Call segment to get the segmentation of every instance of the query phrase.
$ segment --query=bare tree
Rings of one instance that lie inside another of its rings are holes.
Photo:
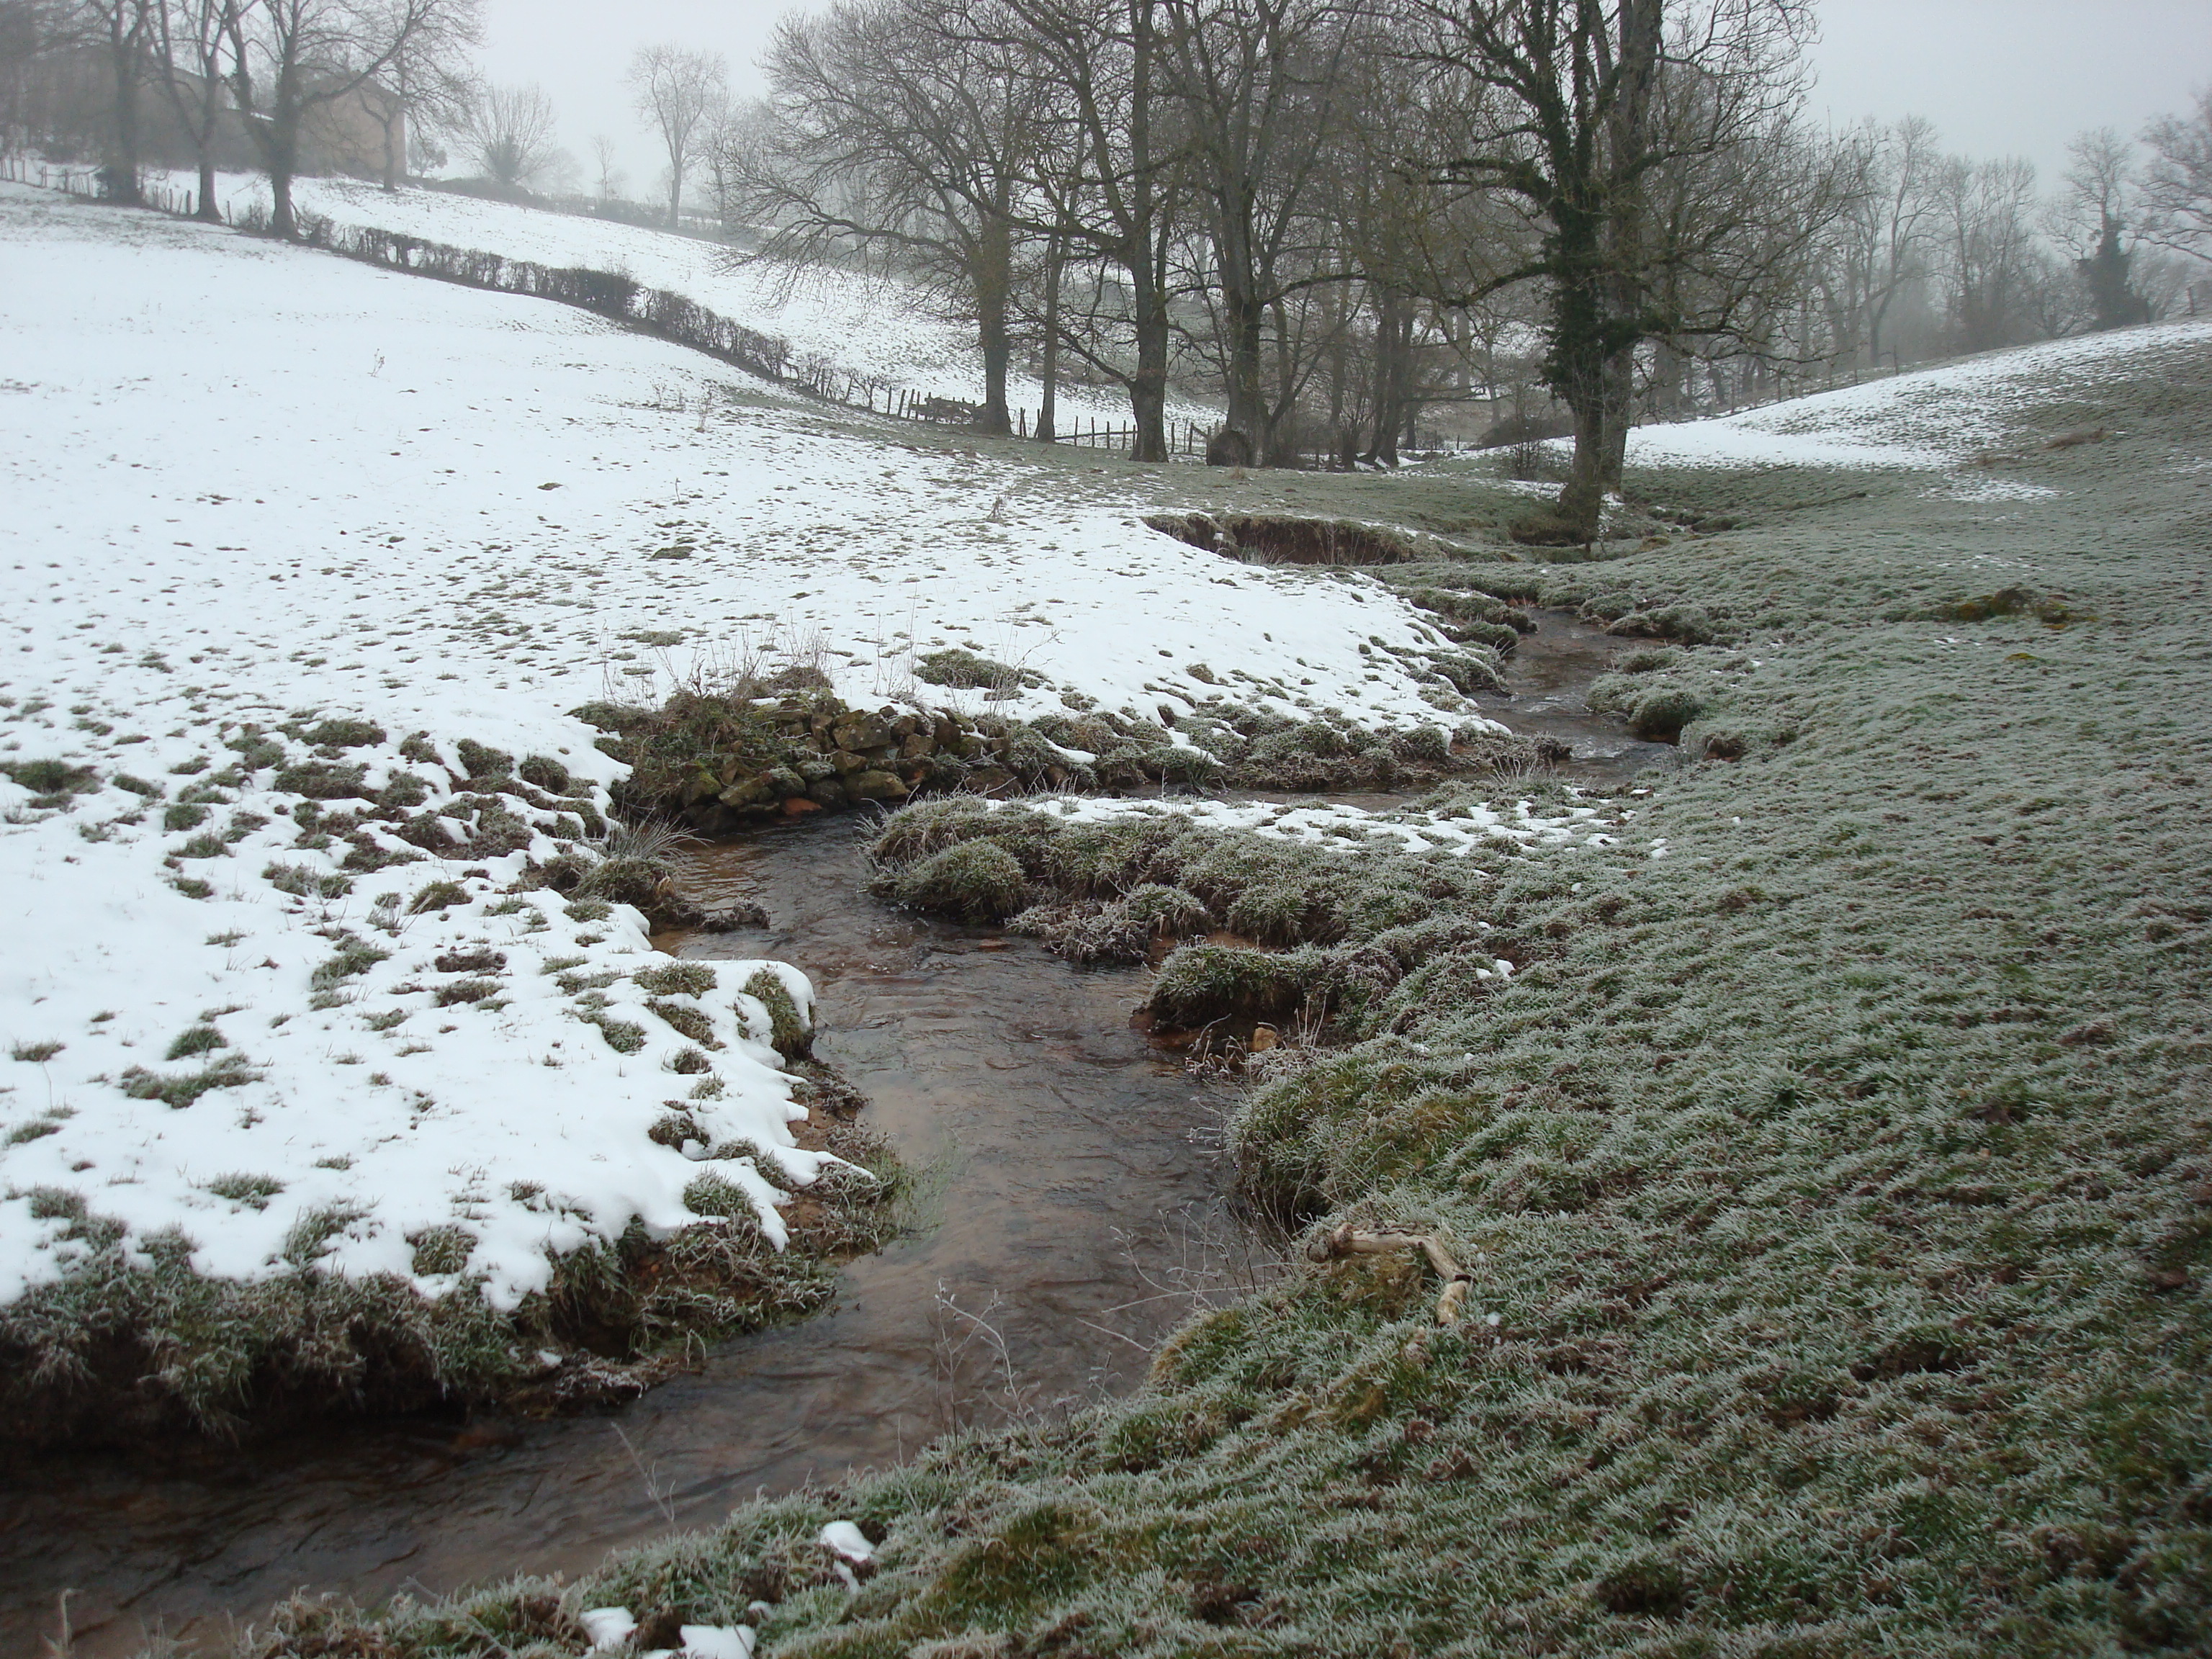
[[[1348,58],[1342,101],[1361,114],[1340,134],[1331,156],[1325,244],[1357,285],[1345,290],[1316,345],[1327,364],[1329,415],[1340,464],[1395,465],[1401,445],[1431,397],[1450,394],[1470,365],[1449,340],[1495,339],[1504,326],[1526,337],[1535,295],[1533,283],[1493,282],[1498,273],[1522,268],[1540,252],[1540,234],[1512,197],[1488,188],[1434,187],[1454,159],[1482,143],[1489,117],[1486,99],[1468,97],[1459,76],[1407,62],[1390,49],[1391,34],[1377,32]],[[1486,364],[1485,387],[1496,378],[1492,362]],[[1525,413],[1525,382],[1516,409]]]
[[[484,82],[474,88],[454,129],[455,141],[462,155],[481,176],[505,191],[517,191],[529,189],[556,166],[561,155],[556,142],[557,118],[554,105],[543,89],[534,84],[506,87]]]
[[[14,150],[23,143],[30,124],[27,93],[33,67],[60,32],[59,0],[0,0],[0,148]]]
[[[222,214],[216,198],[216,143],[228,106],[226,90],[228,38],[225,25],[233,0],[164,0],[153,11],[156,39],[154,58],[156,78],[194,155],[198,173],[195,216],[204,221],[219,221]]]
[[[1844,303],[1851,315],[1847,336],[1850,349],[1863,351],[1869,364],[1879,364],[1884,354],[1887,319],[1902,291],[1926,272],[1926,243],[1933,230],[1936,209],[1933,184],[1940,161],[1934,125],[1920,117],[1907,117],[1886,127],[1867,126],[1851,137],[1844,163],[1852,174],[1846,181],[1838,228]]]
[[[2143,204],[2149,237],[2166,247],[2203,257],[2212,257],[2212,87],[2197,92],[2195,109],[2185,116],[2161,116],[2146,125],[2142,137],[2153,154],[2142,181]]]
[[[686,178],[699,158],[699,145],[711,130],[713,112],[726,97],[726,67],[720,54],[663,45],[640,49],[634,58],[628,75],[638,110],[657,132],[667,155],[670,228],[680,228],[682,197]]]
[[[2035,168],[2019,157],[1978,164],[1965,157],[1953,157],[1940,167],[1936,185],[1941,218],[1947,305],[1954,349],[1971,352],[2022,343],[2049,333],[2040,312],[2048,271],[2036,232],[2038,208]]]
[[[156,37],[157,0],[75,0],[83,34],[100,50],[105,56],[112,97],[100,175],[100,191],[106,198],[127,204],[140,201],[140,90],[152,70],[152,51]]]
[[[621,198],[627,175],[618,164],[619,151],[616,142],[606,134],[593,135],[590,142],[597,198],[602,202]]]
[[[16,152],[28,146],[33,130],[51,130],[53,112],[49,70],[55,49],[77,41],[82,21],[73,0],[0,0],[0,150]]]
[[[1006,41],[939,27],[935,7],[913,0],[849,0],[818,15],[787,17],[764,63],[773,94],[769,109],[732,130],[740,141],[726,148],[725,212],[769,228],[759,257],[798,263],[852,258],[917,276],[976,325],[986,395],[975,421],[980,430],[1001,434],[1012,430],[1006,389],[1012,349],[1010,320],[1022,182],[1031,174],[1040,135],[1036,87]]]
[[[466,118],[475,87],[465,66],[465,54],[481,41],[480,0],[453,0],[448,7],[426,18],[422,26],[410,32],[385,69],[360,89],[361,106],[380,129],[383,138],[382,183],[387,191],[397,191],[404,174],[413,137],[455,128]]]
[[[2079,133],[2069,144],[2069,166],[2063,179],[2064,191],[2052,216],[2054,231],[2069,247],[2090,306],[2090,326],[2101,331],[2148,321],[2151,307],[2132,283],[2133,240],[2139,216],[2133,145],[2110,127]]]
[[[1087,295],[1070,292],[1055,307],[1060,343],[1127,388],[1131,400],[1135,460],[1166,460],[1165,402],[1172,337],[1170,273],[1182,192],[1182,148],[1165,108],[1164,0],[1003,0],[985,14],[979,8],[964,26],[982,38],[1014,40],[1023,46],[1031,74],[1049,94],[1054,115],[1043,153],[1073,159],[1075,166],[1047,167],[1033,181],[1042,205],[1033,228],[1097,262]],[[1126,330],[1127,355],[1114,336]]]
[[[1534,252],[1478,285],[1465,299],[1531,279],[1545,283],[1551,300],[1545,377],[1575,418],[1575,455],[1558,510],[1565,532],[1586,538],[1597,530],[1606,489],[1616,484],[1633,403],[1637,349],[1645,340],[1680,331],[1687,320],[1668,312],[1661,278],[1667,260],[1717,247],[1710,228],[1679,249],[1658,240],[1650,209],[1654,177],[1664,166],[1695,162],[1708,179],[1769,137],[1800,100],[1799,56],[1810,21],[1802,0],[1703,0],[1685,6],[1670,32],[1663,0],[1414,0],[1426,27],[1410,54],[1455,80],[1482,118],[1473,141],[1443,168],[1444,179],[1513,196],[1543,230]],[[1748,214],[1758,204],[1739,199],[1735,209]]]
[[[1287,459],[1278,437],[1291,412],[1265,384],[1265,336],[1269,316],[1293,291],[1332,275],[1319,275],[1297,243],[1316,229],[1312,210],[1343,111],[1338,95],[1346,55],[1355,37],[1352,15],[1334,0],[1168,0],[1169,90],[1188,136],[1188,162],[1195,197],[1203,205],[1210,268],[1203,290],[1214,307],[1228,409],[1212,459],[1233,465]]]
[[[258,150],[271,187],[273,234],[289,237],[298,230],[292,191],[308,122],[331,106],[355,96],[387,71],[422,33],[447,27],[467,9],[471,0],[232,0],[225,21],[233,100]]]

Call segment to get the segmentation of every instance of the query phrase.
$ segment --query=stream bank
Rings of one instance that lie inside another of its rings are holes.
[[[20,1456],[0,1475],[0,1650],[30,1653],[55,1629],[55,1594],[72,1588],[77,1659],[134,1654],[145,1630],[206,1641],[304,1585],[368,1601],[526,1571],[578,1572],[612,1548],[715,1520],[738,1499],[896,1461],[934,1433],[1020,1411],[1042,1413],[1127,1387],[1144,1372],[1147,1351],[1208,1286],[1222,1291],[1249,1270],[1243,1227],[1225,1213],[1217,1102],[1128,1024],[1143,992],[1141,970],[1075,970],[1032,943],[894,912],[864,897],[866,818],[826,818],[691,850],[683,885],[710,904],[758,902],[775,922],[770,930],[659,937],[680,956],[705,961],[766,955],[804,963],[820,994],[818,1047],[872,1103],[860,1121],[893,1142],[933,1192],[914,1236],[847,1267],[835,1312],[730,1343],[615,1416],[339,1423],[232,1449],[179,1447],[166,1456]]]
[[[1124,1390],[1144,1374],[1150,1346],[1212,1293],[1225,1298],[1267,1272],[1265,1253],[1227,1204],[1219,1103],[1130,1023],[1148,990],[1143,968],[1072,969],[1033,941],[932,921],[868,901],[863,852],[874,815],[826,814],[678,853],[683,896],[707,912],[765,911],[769,927],[656,935],[660,945],[694,960],[775,957],[802,965],[820,993],[818,1047],[872,1103],[860,1122],[891,1140],[929,1192],[916,1235],[845,1267],[839,1308],[821,1317],[719,1346],[701,1364],[611,1417],[418,1419],[333,1425],[232,1449],[185,1447],[162,1456],[19,1457],[0,1474],[0,1646],[28,1652],[55,1629],[55,1595],[71,1588],[77,1659],[135,1654],[147,1630],[205,1642],[303,1585],[368,1601],[530,1571],[576,1574],[612,1549],[715,1521],[737,1500],[894,1462],[933,1433]],[[1486,695],[1483,712],[1572,747],[1562,774],[1602,787],[1674,751],[1589,716],[1582,694],[1623,642],[1563,613],[1543,611],[1505,663],[1512,696]],[[1405,798],[1377,794],[1355,802],[1385,809]]]

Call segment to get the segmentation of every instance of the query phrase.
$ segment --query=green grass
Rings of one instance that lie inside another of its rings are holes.
[[[2126,380],[2054,388],[2001,472],[2061,493],[1979,503],[1948,499],[1928,477],[1775,470],[1631,477],[1669,523],[1731,526],[1589,563],[1469,566],[1499,601],[1573,605],[1644,643],[1624,678],[1696,698],[1676,769],[1647,774],[1622,846],[1454,861],[1360,851],[1329,860],[1142,823],[1057,829],[950,802],[894,817],[877,849],[891,873],[988,844],[1053,902],[1106,907],[1133,877],[1262,922],[1313,966],[1331,1047],[1261,1058],[1231,1127],[1241,1179],[1281,1212],[1441,1232],[1473,1275],[1466,1326],[1438,1330],[1417,1263],[1358,1258],[1312,1267],[1172,1336],[1134,1398],[1053,1424],[939,1442],[900,1468],[738,1509],[724,1527],[624,1553],[574,1586],[537,1581],[392,1613],[368,1633],[345,1608],[294,1607],[266,1651],[441,1656],[571,1647],[574,1611],[620,1601],[646,1620],[726,1622],[763,1598],[765,1655],[1745,1656],[2197,1654],[2212,1643],[2212,621],[2204,586],[2212,368],[2200,351]],[[1452,522],[1446,479],[1395,480],[1411,528],[1484,534],[1505,509],[1476,489]],[[880,1571],[849,1593],[810,1539],[829,1518],[854,1518],[880,1544]],[[2034,434],[2095,420],[2118,434],[2104,444],[2043,454]],[[1266,485],[1322,512],[1328,480]],[[1347,480],[1337,512],[1355,516],[1376,485]]]

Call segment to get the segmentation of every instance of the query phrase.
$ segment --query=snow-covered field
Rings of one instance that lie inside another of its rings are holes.
[[[2159,357],[2212,349],[2212,322],[2198,319],[2062,339],[1975,357],[1725,416],[1638,428],[1631,435],[1627,459],[1633,466],[1729,466],[1786,465],[1904,468],[1953,474],[1948,491],[1966,500],[1995,500],[2040,493],[2037,488],[1959,469],[1984,453],[2000,451],[2010,441],[2018,410],[2035,404],[2056,379],[2064,378],[2073,396],[2092,393],[2100,380],[2131,380],[2154,369]]]
[[[891,423],[837,418],[687,354],[557,306],[408,277],[211,228],[0,185],[0,467],[8,505],[0,529],[0,1301],[63,1271],[76,1199],[145,1240],[179,1228],[204,1272],[252,1279],[302,1258],[450,1287],[455,1263],[421,1270],[409,1237],[460,1227],[473,1242],[465,1268],[505,1303],[545,1282],[548,1250],[684,1221],[704,1152],[776,1231],[774,1201],[815,1175],[744,966],[721,963],[713,988],[655,988],[638,914],[574,912],[548,891],[504,893],[526,858],[544,860],[615,772],[568,709],[615,690],[645,698],[775,647],[819,663],[848,701],[910,692],[914,653],[963,645],[1130,709],[1214,696],[1220,681],[1255,704],[1341,707],[1370,721],[1434,719],[1411,675],[1382,651],[1441,643],[1418,616],[1370,584],[1228,563],[1141,527],[1106,483],[1071,501],[1066,472],[904,447]],[[566,769],[571,804],[468,759],[462,740]],[[345,790],[416,801],[414,844],[349,816],[368,805]],[[339,829],[300,828],[315,764],[349,781],[319,805]],[[707,1140],[670,1148],[647,1138],[676,1100]],[[1051,686],[995,708],[1060,706]]]
[[[295,200],[301,210],[345,226],[367,226],[556,267],[583,267],[623,274],[647,287],[675,291],[760,333],[787,339],[796,360],[823,358],[847,374],[882,385],[973,402],[981,400],[983,384],[974,329],[933,312],[910,285],[850,271],[816,268],[794,276],[784,267],[732,264],[729,249],[714,243],[622,223],[419,189],[388,193],[375,185],[337,177],[298,179]],[[1062,386],[1056,395],[1062,425],[1078,418],[1118,425],[1129,420],[1128,400],[1118,389]],[[219,198],[235,214],[270,201],[265,180],[258,173],[219,174]],[[1042,399],[1040,384],[1017,373],[1009,379],[1009,404],[1034,412]],[[1170,408],[1170,419],[1209,422],[1218,416],[1200,404],[1177,400]],[[197,188],[197,175],[177,173],[165,180],[181,191]]]

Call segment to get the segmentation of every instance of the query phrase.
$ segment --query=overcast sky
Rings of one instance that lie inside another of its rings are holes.
[[[2108,125],[2132,135],[2149,115],[2183,109],[2193,88],[2212,82],[2212,4],[2206,0],[1820,0],[1821,40],[1814,52],[1814,115],[1844,126],[1861,118],[1923,114],[1937,123],[1948,148],[1983,156],[2026,155],[2051,183],[2063,168],[2065,143],[2077,131]],[[723,52],[740,94],[760,89],[752,66],[785,4],[752,0],[634,0],[610,9],[602,0],[488,0],[485,68],[495,81],[539,82],[558,106],[566,147],[587,160],[592,135],[605,133],[623,145],[632,194],[651,193],[659,167],[623,87],[623,69],[637,46],[665,40]]]

